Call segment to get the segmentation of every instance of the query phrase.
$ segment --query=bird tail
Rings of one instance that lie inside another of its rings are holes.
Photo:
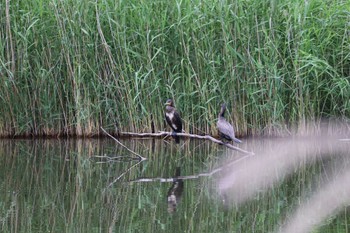
[[[180,176],[181,172],[181,168],[180,167],[176,167],[175,176],[176,177]]]
[[[234,138],[233,141],[237,143],[242,143],[242,141],[236,138]]]

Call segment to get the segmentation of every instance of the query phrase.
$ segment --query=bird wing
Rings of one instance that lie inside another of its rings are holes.
[[[171,128],[173,128],[171,120],[167,114],[165,112],[165,117],[166,121]]]
[[[182,132],[182,122],[180,114],[176,111],[174,113],[173,123],[175,124],[176,128],[177,129],[173,129],[178,132]]]
[[[165,118],[170,127],[176,132],[182,132],[182,122],[181,118],[179,114],[175,109],[173,112],[169,112],[165,113]]]
[[[220,120],[217,124],[217,127],[219,131],[220,132],[225,135],[229,136],[232,140],[235,138],[234,129],[232,125],[224,119]]]

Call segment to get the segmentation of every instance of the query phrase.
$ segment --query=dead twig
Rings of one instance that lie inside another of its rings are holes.
[[[246,151],[230,144],[229,143],[225,143],[209,135],[202,135],[183,133],[176,133],[176,136],[180,136],[187,137],[202,139],[209,140],[213,142],[218,144],[223,145],[229,148],[240,152],[246,154],[250,155],[254,155],[256,153],[252,152]],[[130,136],[149,137],[166,137],[174,135],[172,134],[174,133],[170,132],[161,131],[157,133],[143,133],[125,132],[121,132],[121,135],[124,136]]]
[[[338,139],[339,141],[346,142],[350,142],[350,139],[348,138],[341,138],[343,139]]]
[[[105,156],[107,155],[101,156],[96,155],[91,157],[90,156],[90,161],[100,164],[100,163],[104,163],[121,162],[126,162],[135,161],[135,160],[139,161],[139,158],[137,157],[120,156]]]
[[[134,167],[141,163],[143,161],[141,160],[139,161],[135,164],[131,166],[120,175],[116,178],[110,183],[109,184],[106,188],[107,189],[109,188],[120,179]]]
[[[197,179],[200,177],[208,177],[212,176],[217,173],[231,166],[236,163],[240,162],[240,161],[249,157],[253,155],[248,155],[235,160],[229,163],[212,170],[209,172],[196,174],[194,175],[182,176],[178,176],[174,178],[164,178],[160,177],[150,178],[139,178],[134,180],[128,181],[131,183],[153,182],[158,181],[162,183],[170,182],[174,182],[176,180],[180,180],[178,179],[184,180]]]
[[[102,126],[101,129],[101,130],[115,141],[120,145],[126,149],[130,152],[138,157],[140,161],[143,161],[148,159],[138,154],[127,147],[114,137],[107,132]]]
[[[126,149],[133,154],[137,156],[139,161],[135,164],[131,166],[127,169],[120,175],[109,184],[106,188],[107,189],[109,188],[116,182],[120,179],[126,174],[133,168],[138,165],[145,160],[147,160],[148,159],[138,154],[130,149],[124,145],[118,140],[107,132],[104,128],[101,127],[101,130],[115,141],[120,145]],[[103,156],[100,158],[105,158],[107,157],[107,159],[111,159],[112,158],[107,156]]]

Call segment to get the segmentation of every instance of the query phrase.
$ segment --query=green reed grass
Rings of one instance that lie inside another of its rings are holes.
[[[20,2],[10,1],[0,3],[0,16],[2,24],[0,31],[0,106],[0,131],[2,136],[17,135],[90,135],[99,134],[99,127],[104,126],[113,131],[116,125],[120,131],[145,131],[164,129],[163,104],[167,98],[174,98],[177,107],[182,113],[186,131],[215,133],[215,123],[220,103],[229,102],[229,118],[234,121],[239,134],[279,134],[291,125],[304,126],[307,120],[328,117],[348,118],[350,113],[349,86],[350,63],[349,22],[350,3],[346,1],[258,1],[181,1],[177,0],[139,1],[56,1],[33,0]]]

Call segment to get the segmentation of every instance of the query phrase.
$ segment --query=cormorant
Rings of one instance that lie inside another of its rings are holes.
[[[241,143],[241,140],[237,139],[235,136],[234,129],[232,125],[228,122],[226,120],[224,117],[224,114],[226,109],[226,105],[224,102],[221,106],[221,109],[219,115],[218,114],[217,128],[219,132],[220,137],[229,141],[234,141],[237,143]]]
[[[180,140],[178,136],[176,136],[176,132],[177,133],[181,133],[182,131],[182,121],[180,115],[176,110],[172,99],[168,99],[165,104],[166,105],[165,112],[165,117],[167,122],[172,129],[175,134],[175,135],[173,135],[174,138],[176,143],[179,143]]]
[[[178,205],[180,201],[183,191],[184,187],[183,180],[178,178],[180,175],[180,167],[177,167],[176,170],[175,176],[173,179],[173,183],[171,187],[169,188],[167,196],[168,208],[168,212],[171,213],[175,212]]]

